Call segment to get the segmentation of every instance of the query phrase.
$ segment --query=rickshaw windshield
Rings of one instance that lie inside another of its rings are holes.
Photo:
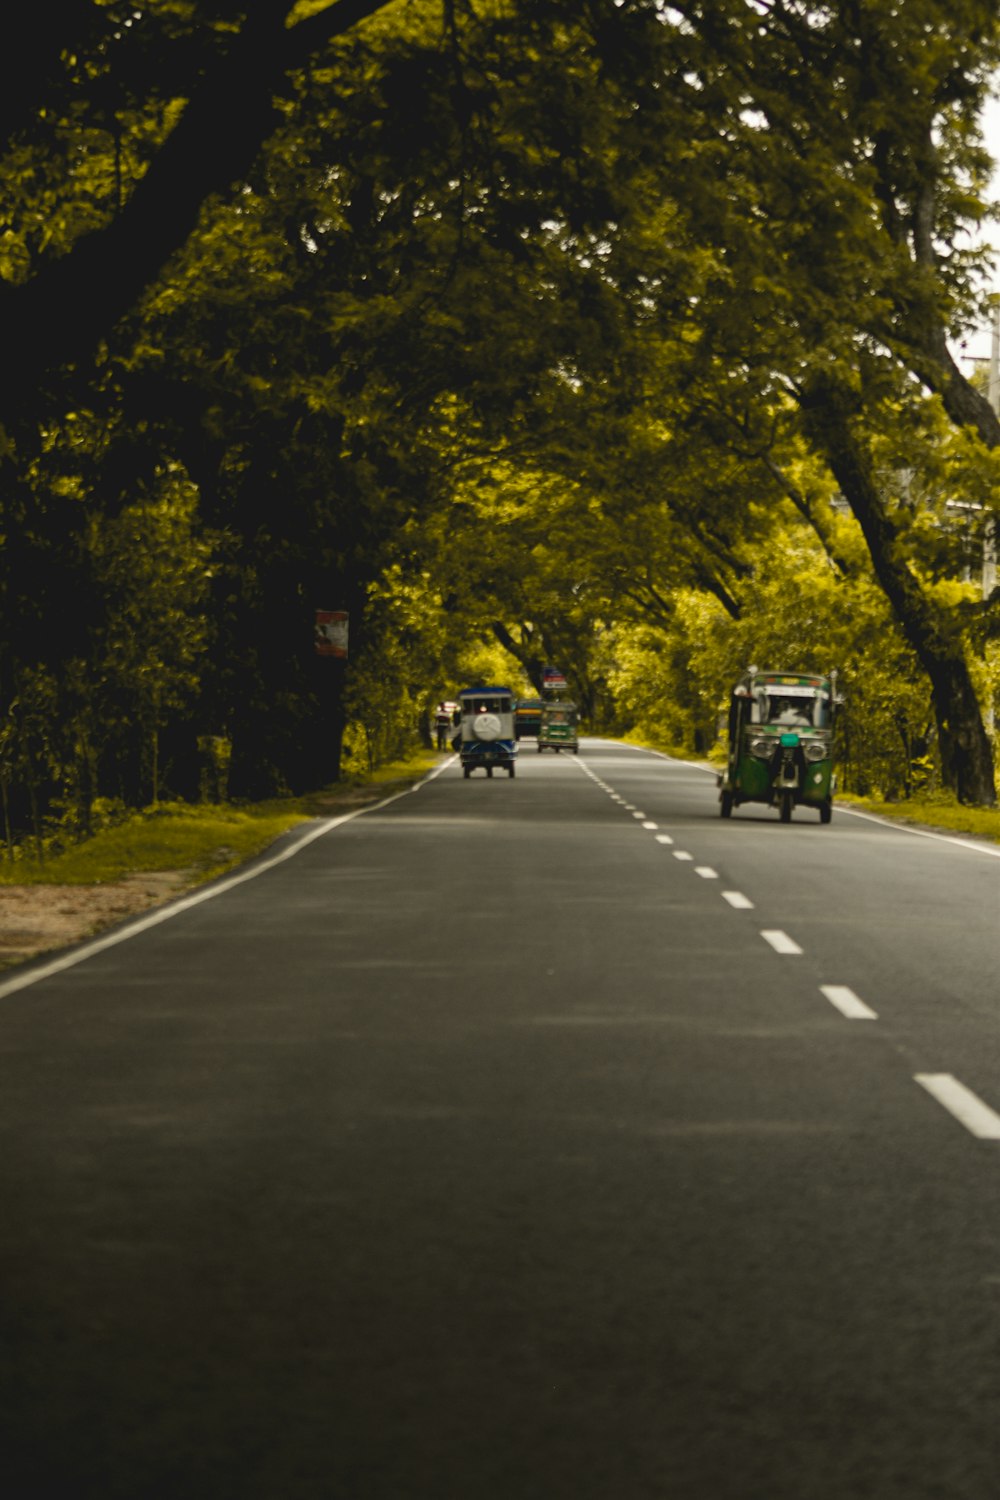
[[[750,723],[805,728],[825,728],[829,726],[829,699],[812,689],[800,690],[794,693],[777,685],[769,690],[764,687],[757,688],[752,695]]]
[[[512,699],[508,698],[484,695],[477,695],[474,699],[463,699],[462,712],[467,715],[473,715],[485,712],[495,714],[508,713],[512,712]]]

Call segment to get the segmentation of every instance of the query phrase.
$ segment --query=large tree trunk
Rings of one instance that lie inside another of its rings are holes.
[[[908,640],[929,677],[938,732],[944,782],[962,802],[992,806],[996,803],[993,755],[969,669],[961,634],[948,615],[929,599],[907,564],[895,525],[882,499],[865,442],[856,435],[852,420],[857,406],[853,395],[828,378],[818,378],[801,398],[808,434],[828,462],[861,527],[877,577]]]

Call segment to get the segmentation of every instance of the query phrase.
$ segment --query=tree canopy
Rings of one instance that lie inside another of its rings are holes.
[[[709,747],[720,696],[752,653],[804,668],[840,664],[853,705],[849,774],[895,793],[932,774],[968,801],[992,802],[998,596],[982,598],[982,560],[997,507],[998,416],[952,351],[986,317],[990,276],[988,166],[977,120],[997,64],[1000,24],[989,0],[826,0],[333,0],[329,3],[63,0],[30,34],[2,102],[0,285],[4,639],[0,648],[0,767],[10,844],[19,828],[60,810],[86,827],[95,799],[203,795],[223,752],[232,795],[305,788],[339,775],[342,754],[392,754],[481,655],[502,646],[519,689],[537,688],[545,661],[559,662],[595,726],[654,729],[692,750]],[[317,607],[350,611],[350,665],[316,657],[311,626]]]

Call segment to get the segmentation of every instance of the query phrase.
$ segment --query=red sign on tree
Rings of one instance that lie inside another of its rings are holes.
[[[348,643],[349,617],[348,612],[316,609],[314,639],[316,654],[343,659],[348,657]]]

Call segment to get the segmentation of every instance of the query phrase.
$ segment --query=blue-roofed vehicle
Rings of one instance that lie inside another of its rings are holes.
[[[464,689],[459,694],[460,716],[460,757],[464,775],[467,779],[475,769],[482,768],[490,778],[494,769],[505,769],[510,777],[514,777],[517,750],[514,722],[514,695],[509,687],[485,686]]]

